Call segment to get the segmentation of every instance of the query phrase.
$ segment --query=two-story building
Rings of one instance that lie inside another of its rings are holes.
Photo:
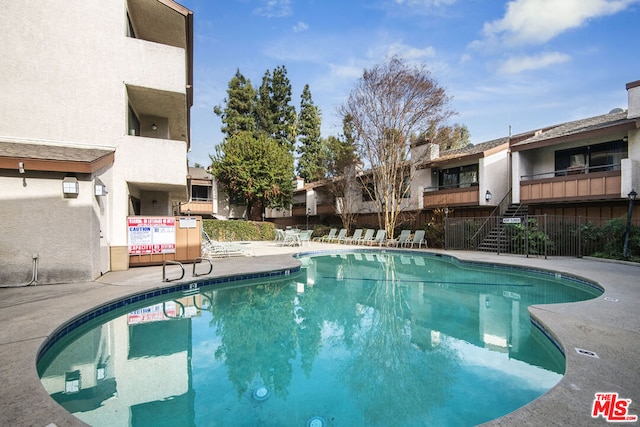
[[[27,3],[7,2],[0,20],[6,30],[0,48],[3,64],[0,71],[0,223],[3,233],[0,243],[0,283],[14,284],[32,281],[37,267],[37,283],[90,280],[108,271],[128,268],[128,215],[171,216],[174,203],[188,200],[186,181],[192,97],[193,13],[172,0],[70,0],[62,2]]]
[[[640,80],[626,85],[628,93],[628,109],[617,109],[603,115],[541,128],[454,150],[440,152],[438,146],[425,141],[412,147],[412,158],[416,169],[411,181],[411,187],[403,204],[407,227],[421,227],[431,219],[434,210],[445,211],[455,218],[484,218],[501,215],[510,210],[524,214],[592,218],[604,220],[626,216],[630,192],[640,188]],[[311,221],[315,222],[321,206],[324,223],[340,224],[337,214],[344,206],[339,199],[317,196],[326,193],[321,184],[300,185],[296,193],[296,202],[289,223],[301,224],[307,211],[312,216]],[[371,204],[364,190],[362,196],[351,194],[352,202],[348,205],[356,212],[359,225],[372,226]],[[634,211],[634,222],[640,219],[640,208]]]

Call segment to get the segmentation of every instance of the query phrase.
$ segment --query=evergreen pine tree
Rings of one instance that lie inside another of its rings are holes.
[[[300,111],[298,123],[298,134],[300,145],[298,148],[299,159],[297,168],[299,176],[310,182],[316,181],[324,178],[325,173],[324,162],[324,156],[320,129],[321,125],[321,115],[318,107],[314,105],[308,83],[304,88],[301,97]]]
[[[226,105],[224,109],[219,106],[214,106],[214,113],[220,117],[223,125],[221,131],[229,136],[241,131],[254,131],[256,128],[255,111],[256,105],[256,92],[250,81],[243,76],[238,69],[228,85],[227,93],[228,97],[224,101]]]

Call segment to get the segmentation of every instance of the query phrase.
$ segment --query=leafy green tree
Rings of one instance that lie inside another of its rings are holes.
[[[324,178],[325,173],[323,161],[324,153],[321,135],[321,115],[318,107],[314,105],[308,83],[304,88],[301,97],[300,112],[298,122],[298,136],[300,144],[298,150],[299,156],[297,168],[298,175],[303,178],[308,182],[313,182]]]
[[[286,148],[273,139],[262,133],[257,133],[246,131],[242,131],[231,134],[220,145],[216,146],[216,154],[211,156],[212,165],[211,171],[223,188],[227,191],[229,195],[246,199],[249,219],[258,219],[259,215],[253,215],[253,207],[259,202],[265,207],[282,207],[290,205],[293,189],[293,156]]]
[[[285,66],[275,67],[272,73],[267,70],[263,77],[262,83],[258,91],[258,98],[256,108],[257,125],[259,131],[265,133],[293,153],[295,144],[296,134],[296,112],[294,107],[290,105],[292,94],[291,84],[287,76],[287,72]]]
[[[256,109],[257,94],[250,81],[243,76],[238,68],[235,75],[229,82],[227,92],[228,96],[224,101],[225,105],[224,109],[219,106],[214,106],[214,113],[220,117],[223,125],[221,131],[228,135],[242,131],[254,131],[256,127],[255,109]]]

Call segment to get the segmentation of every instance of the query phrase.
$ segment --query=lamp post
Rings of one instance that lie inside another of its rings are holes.
[[[629,258],[628,249],[628,245],[630,234],[631,222],[633,206],[633,203],[637,195],[637,193],[632,189],[628,194],[629,202],[626,231],[625,236],[623,252],[623,258]]]
[[[309,208],[307,209],[306,222],[306,230],[309,230],[309,218],[311,211],[311,209]]]

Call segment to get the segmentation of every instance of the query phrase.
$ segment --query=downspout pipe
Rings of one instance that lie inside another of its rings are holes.
[[[38,253],[34,251],[32,258],[32,278],[29,282],[24,284],[10,285],[4,285],[0,284],[0,288],[9,288],[24,287],[32,285],[37,285],[38,277]]]

